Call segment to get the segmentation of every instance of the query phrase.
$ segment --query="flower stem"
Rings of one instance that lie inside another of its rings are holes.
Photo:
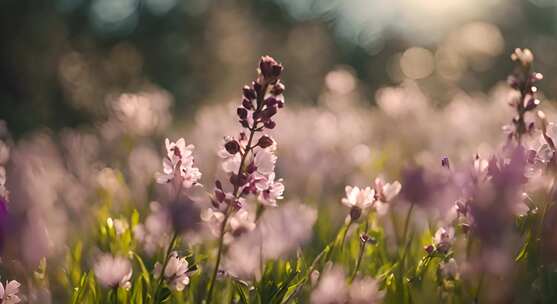
[[[350,283],[354,280],[359,270],[363,256],[365,252],[365,248],[367,244],[367,241],[363,241],[360,245],[360,249],[356,265],[353,273],[350,279]],[[366,234],[367,236],[368,228],[368,222],[366,222],[365,226],[365,230],[364,234]]]
[[[414,203],[411,203],[407,213],[404,225],[402,237],[403,243],[403,252],[401,258],[400,257],[401,276],[403,275],[405,266],[405,261],[408,250],[410,246],[410,242],[407,238],[408,231],[410,219],[413,211],[414,209]]]
[[[166,251],[166,254],[164,260],[163,266],[161,270],[160,277],[152,297],[151,299],[151,303],[156,303],[157,299],[164,277],[165,270],[168,264],[170,254],[174,248],[176,240],[177,240],[178,233],[174,232],[173,236]]]
[[[212,296],[216,279],[216,278],[221,260],[223,248],[224,246],[224,236],[226,227],[230,214],[227,209],[225,216],[221,225],[221,228],[218,243],[217,259],[215,265],[211,278],[209,285],[209,290],[207,294],[206,300],[206,304],[210,304],[212,299]]]

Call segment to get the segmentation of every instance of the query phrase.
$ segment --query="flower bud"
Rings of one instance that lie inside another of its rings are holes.
[[[254,110],[252,101],[245,98],[242,101],[242,105],[245,109],[250,110]]]
[[[247,111],[245,108],[238,108],[237,110],[237,114],[239,118],[243,120],[247,119],[248,112]]]
[[[240,187],[246,184],[247,182],[247,177],[242,174],[238,175],[234,174],[232,174],[230,178],[230,183],[235,186],[238,187]]]
[[[445,156],[445,157],[442,158],[441,162],[441,166],[445,168],[450,169],[450,167],[449,158]]]
[[[280,75],[283,69],[282,65],[277,62],[276,60],[269,56],[263,56],[261,59],[259,66],[259,69],[264,81],[268,83],[272,83],[276,81]]]
[[[275,122],[271,120],[268,120],[264,122],[264,127],[268,128],[266,129],[271,129],[275,128],[276,124]]]
[[[434,246],[430,244],[430,245],[425,246],[424,249],[427,252],[425,253],[432,254],[434,251]]]
[[[273,87],[271,89],[270,93],[275,96],[278,95],[282,94],[285,89],[284,83],[283,85],[280,81],[273,85]]]
[[[351,220],[353,220],[354,221],[359,219],[362,213],[362,209],[356,206],[355,206],[351,208],[350,213]]]
[[[232,139],[225,144],[225,148],[227,152],[233,155],[239,152],[240,150],[240,146],[238,142],[236,140]]]
[[[243,95],[246,99],[251,100],[255,99],[256,97],[255,91],[253,89],[246,85],[247,86],[244,86],[242,90],[243,90]]]
[[[259,138],[257,145],[261,147],[262,148],[266,148],[272,145],[273,145],[274,142],[273,139],[268,136],[265,135]]]

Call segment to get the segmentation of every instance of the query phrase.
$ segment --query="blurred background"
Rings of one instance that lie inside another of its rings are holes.
[[[485,91],[507,76],[513,67],[508,55],[515,47],[530,47],[536,55],[536,68],[546,76],[540,88],[551,99],[557,91],[557,17],[557,1],[543,0],[269,0],[1,0],[0,8],[0,119],[5,120],[12,136],[16,139],[33,130],[46,127],[55,131],[68,127],[86,127],[108,119],[115,97],[122,93],[150,92],[155,107],[172,113],[176,125],[189,125],[200,106],[239,100],[241,86],[255,75],[254,67],[260,55],[272,54],[286,66],[287,103],[316,104],[327,80],[341,92],[355,80],[364,104],[374,105],[378,88],[412,80],[439,106],[462,92]],[[339,74],[325,76],[338,67],[356,77],[348,83],[334,80]]]

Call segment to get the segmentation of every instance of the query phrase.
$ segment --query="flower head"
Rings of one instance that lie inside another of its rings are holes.
[[[179,257],[177,252],[173,251],[168,258],[168,262],[164,271],[164,277],[172,289],[178,291],[182,291],[188,285],[190,281],[188,276],[189,272],[189,263],[185,257]],[[154,274],[155,278],[160,278],[162,268],[161,264],[157,262],[154,269]]]
[[[351,219],[356,220],[360,217],[361,213],[372,206],[373,206],[375,199],[375,191],[369,187],[361,189],[359,187],[345,186],[346,197],[341,200],[342,204],[350,208]]]
[[[454,241],[454,228],[450,227],[447,228],[441,227],[436,231],[434,238],[434,242],[435,248],[438,252],[443,253],[449,252],[448,251]]]
[[[132,266],[128,259],[121,257],[108,254],[103,254],[94,265],[94,273],[99,283],[106,288],[114,288],[118,287],[126,289],[130,289],[131,285],[130,281],[132,274]]]
[[[19,291],[19,287],[22,285],[17,281],[15,280],[11,280],[10,282],[6,281],[5,285],[2,285],[1,281],[0,283],[0,303],[5,304],[14,304],[22,302],[18,295]]]
[[[379,290],[379,285],[376,279],[366,277],[361,279],[355,280],[351,285],[349,291],[350,304],[374,304],[381,303],[384,296],[384,292]]]
[[[167,152],[167,156],[163,160],[163,172],[157,174],[157,182],[161,184],[168,183],[175,180],[185,188],[189,188],[197,184],[197,182],[201,177],[201,173],[198,168],[194,167],[194,161],[193,152],[194,146],[190,145],[186,146],[185,140],[181,138],[176,142],[172,142],[167,138],[165,142]]]

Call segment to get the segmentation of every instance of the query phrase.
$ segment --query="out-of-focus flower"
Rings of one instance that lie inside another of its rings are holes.
[[[511,55],[511,60],[520,62],[523,66],[527,67],[528,66],[533,62],[534,58],[534,56],[530,49],[525,48],[525,49],[516,48],[514,51]]]
[[[130,281],[132,274],[132,266],[128,259],[118,256],[113,256],[109,254],[103,254],[94,265],[94,273],[99,283],[106,288],[114,288],[118,287],[126,289],[130,289],[131,285]]]
[[[163,173],[157,174],[157,182],[162,184],[171,182],[171,181],[175,180],[185,188],[189,188],[197,184],[197,182],[201,177],[201,173],[198,168],[194,167],[194,160],[193,153],[194,145],[186,145],[185,139],[181,138],[176,142],[172,142],[167,138],[165,142],[167,154],[163,161]]]
[[[310,300],[312,304],[335,304],[344,303],[347,301],[349,293],[348,287],[345,280],[345,274],[341,267],[333,266],[333,267],[324,271],[319,280],[317,287],[312,291]]]
[[[12,281],[6,281],[5,285],[3,285],[0,281],[0,303],[5,304],[16,304],[21,302],[21,300],[19,296],[18,297],[19,289],[21,285],[18,281],[14,280],[10,280]]]
[[[4,167],[0,166],[0,198],[2,198],[6,200],[8,199],[8,192],[5,186],[6,182],[6,171]]]
[[[267,176],[273,173],[275,168],[275,164],[277,159],[277,157],[271,150],[267,149],[262,149],[255,154],[254,161],[255,168],[259,174],[264,175],[262,176]]]
[[[143,245],[144,249],[148,255],[153,255],[157,250],[166,246],[170,240],[170,235],[172,230],[171,219],[166,209],[163,209],[158,202],[150,202],[150,209],[151,213],[146,218],[144,223],[136,225],[133,230],[134,238]]]
[[[436,250],[441,253],[447,253],[449,250],[451,246],[454,241],[454,228],[450,227],[446,228],[442,227],[440,227],[436,232],[434,236],[434,245]]]
[[[385,293],[379,290],[379,286],[377,280],[367,277],[360,279],[354,280],[351,285],[349,291],[349,304],[377,304],[382,302]]]
[[[189,284],[190,280],[188,275],[189,269],[189,263],[185,257],[179,257],[177,252],[173,251],[168,258],[168,262],[164,271],[164,277],[172,289],[178,291],[183,291],[185,287]],[[162,267],[161,263],[156,262],[154,270],[154,274],[155,278],[160,278]]]
[[[151,90],[135,94],[123,94],[119,96],[112,102],[114,117],[111,121],[130,134],[142,136],[150,135],[158,131],[163,130],[171,123],[171,116],[169,112],[169,108],[171,104],[171,97],[167,92],[160,90]]]
[[[275,209],[267,209],[261,216],[258,221],[256,228],[250,232],[244,234],[238,239],[232,243],[228,251],[225,261],[225,268],[232,274],[240,277],[249,278],[259,275],[259,271],[261,259],[265,260],[283,257],[292,252],[311,237],[312,228],[317,216],[316,210],[297,203],[288,203]]]
[[[401,190],[402,186],[401,186],[400,182],[396,181],[389,183],[384,182],[381,178],[376,178],[374,182],[375,200],[375,207],[380,214],[385,214],[388,207],[387,203],[391,201],[395,197],[398,195]]]
[[[439,266],[439,270],[443,278],[448,279],[458,279],[459,277],[459,270],[458,265],[455,259],[451,258],[447,261],[442,261],[440,265]]]
[[[248,232],[253,230],[256,226],[254,217],[247,209],[241,209],[231,215],[225,228],[225,234],[224,239],[225,243],[230,243],[235,238],[239,237]],[[221,211],[211,208],[210,208],[201,213],[201,218],[208,226],[214,237],[219,237],[222,223],[226,215]]]

